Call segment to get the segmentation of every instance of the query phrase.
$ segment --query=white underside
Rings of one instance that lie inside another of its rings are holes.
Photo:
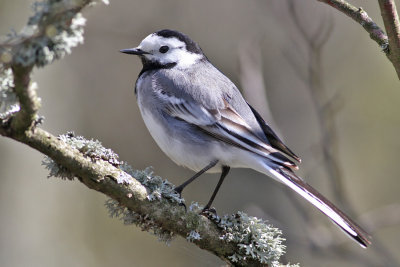
[[[225,165],[238,168],[255,168],[251,162],[254,162],[254,154],[238,148],[228,145],[217,140],[213,141],[211,145],[195,148],[191,143],[184,143],[173,136],[168,136],[165,132],[163,128],[153,116],[151,112],[144,110],[139,103],[139,106],[143,119],[151,135],[163,152],[177,164],[188,168],[194,171],[198,171],[204,168],[214,160],[219,160],[218,164],[213,168],[208,171],[212,173],[217,172],[221,172],[221,166]]]

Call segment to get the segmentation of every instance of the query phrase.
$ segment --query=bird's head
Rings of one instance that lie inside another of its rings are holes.
[[[120,50],[123,53],[137,55],[141,57],[144,67],[168,67],[187,68],[199,61],[206,58],[198,44],[193,41],[186,35],[177,31],[165,29],[166,30],[161,30],[151,34],[144,39],[142,41],[138,47]]]

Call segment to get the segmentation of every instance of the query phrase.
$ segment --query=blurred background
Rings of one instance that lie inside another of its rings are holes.
[[[194,173],[176,165],[162,153],[150,136],[141,119],[133,91],[135,81],[141,68],[139,59],[118,53],[120,49],[134,47],[150,33],[165,28],[180,30],[198,42],[210,60],[239,86],[247,98],[277,130],[291,149],[302,158],[299,174],[368,230],[373,235],[373,245],[364,251],[332,225],[327,218],[288,189],[263,175],[247,169],[233,169],[213,204],[220,215],[240,210],[266,220],[283,230],[288,252],[283,261],[309,266],[399,266],[400,206],[398,163],[400,120],[400,84],[392,66],[378,46],[359,25],[330,7],[313,0],[284,1],[280,0],[229,0],[211,1],[148,0],[144,1],[111,1],[109,7],[101,4],[84,10],[87,24],[84,44],[74,49],[72,54],[43,69],[35,69],[33,79],[38,82],[42,105],[40,114],[45,116],[43,128],[56,135],[72,130],[78,135],[98,139],[118,153],[122,159],[138,169],[153,165],[155,173],[178,185]],[[80,183],[51,178],[47,179],[48,172],[41,166],[42,154],[7,138],[0,138],[0,266],[223,266],[224,262],[180,238],[176,238],[169,246],[157,241],[156,237],[133,226],[124,226],[121,221],[109,217],[104,206],[105,196],[87,188]],[[19,30],[27,21],[33,0],[0,1],[0,35],[7,34],[12,29]],[[187,202],[196,201],[205,204],[217,182],[217,175],[205,175],[185,190],[183,195]],[[383,26],[377,2],[358,0],[351,3],[364,8],[379,25]]]

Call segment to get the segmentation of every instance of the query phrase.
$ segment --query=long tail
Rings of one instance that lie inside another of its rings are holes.
[[[291,171],[287,169],[283,168],[274,169],[269,166],[266,166],[271,174],[280,181],[292,189],[316,207],[322,212],[328,216],[332,221],[334,223],[346,233],[361,246],[364,248],[371,244],[371,239],[370,235],[359,226],[327,199],[322,195],[315,189],[305,182],[304,180],[297,176]]]

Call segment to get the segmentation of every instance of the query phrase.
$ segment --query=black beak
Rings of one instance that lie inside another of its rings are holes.
[[[123,49],[119,51],[126,54],[138,55],[151,54],[148,52],[144,51],[139,48],[131,48],[127,49]]]

